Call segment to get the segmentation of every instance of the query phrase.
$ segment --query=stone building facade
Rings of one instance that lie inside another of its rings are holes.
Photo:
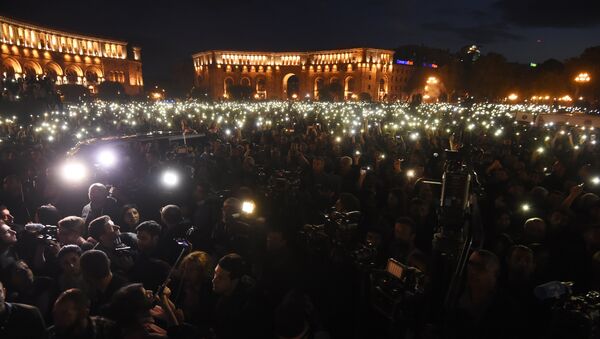
[[[367,48],[346,49],[308,52],[253,52],[231,51],[204,51],[193,55],[195,74],[195,86],[203,90],[213,99],[230,98],[232,86],[243,86],[251,92],[251,97],[258,99],[289,99],[304,98],[319,99],[325,88],[334,89],[334,100],[352,100],[368,94],[371,99],[380,101],[401,99],[405,96],[404,89],[412,71],[412,67],[394,63],[394,52],[390,50]]]
[[[121,83],[128,95],[140,95],[143,91],[143,83],[141,53],[141,47],[129,46],[127,42],[94,37],[47,28],[0,16],[0,77],[17,80],[21,78],[33,77],[37,78],[44,77],[53,79],[57,85],[66,84],[76,84],[86,86],[94,93],[97,85],[105,81],[112,81]]]

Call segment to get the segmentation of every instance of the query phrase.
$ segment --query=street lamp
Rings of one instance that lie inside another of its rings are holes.
[[[438,84],[439,80],[435,77],[434,76],[430,76],[427,80],[426,82],[429,86],[430,85]]]
[[[574,81],[575,81],[577,85],[576,89],[576,93],[575,97],[577,98],[579,97],[579,93],[582,85],[590,82],[591,78],[589,74],[586,72],[581,72],[575,77]]]

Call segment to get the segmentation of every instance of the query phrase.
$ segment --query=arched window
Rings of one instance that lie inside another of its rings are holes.
[[[256,82],[256,88],[257,92],[264,92],[266,89],[266,83],[264,78],[259,78]]]
[[[77,83],[78,77],[77,72],[73,69],[69,69],[66,71],[66,75],[67,81],[69,84],[73,84]]]
[[[98,75],[95,71],[91,70],[87,70],[85,76],[86,80],[88,84],[97,84],[98,82]]]

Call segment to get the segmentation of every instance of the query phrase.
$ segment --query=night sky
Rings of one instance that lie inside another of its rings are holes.
[[[591,0],[548,1],[538,0],[451,0],[447,1],[401,0],[351,0],[343,1],[313,0],[289,2],[266,0],[203,1],[199,0],[143,1],[134,0],[106,1],[57,1],[1,0],[0,14],[49,27],[132,42],[141,46],[146,86],[169,81],[175,65],[188,62],[191,71],[191,53],[209,49],[294,51],[358,47],[394,48],[406,44],[420,44],[457,51],[460,47],[474,43],[482,45],[482,53],[493,51],[504,55],[511,61],[528,62],[541,62],[549,58],[565,59],[580,54],[586,47],[600,45],[600,6]]]

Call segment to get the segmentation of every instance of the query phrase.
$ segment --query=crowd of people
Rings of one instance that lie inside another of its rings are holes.
[[[248,105],[241,125],[239,115],[221,112],[219,116],[183,110],[159,123],[184,134],[185,138],[167,142],[158,135],[124,139],[110,145],[117,156],[114,168],[95,166],[87,180],[76,183],[64,179],[56,168],[66,147],[79,138],[60,136],[60,121],[53,142],[36,134],[36,120],[24,127],[3,125],[4,139],[0,153],[0,212],[0,337],[5,338],[435,338],[508,338],[551,337],[563,334],[549,323],[559,324],[547,303],[534,297],[534,287],[554,280],[572,282],[574,294],[600,289],[600,181],[600,163],[594,128],[587,126],[534,126],[515,122],[514,117],[491,106],[424,105],[412,108],[381,104],[363,104],[361,115],[352,104],[335,104],[336,114],[322,114],[328,106],[284,103],[267,113]],[[482,229],[469,256],[452,312],[437,312],[427,289],[438,277],[433,264],[439,250],[432,240],[446,222],[438,212],[440,187],[428,182],[442,178],[448,158],[447,149],[460,152],[465,169],[473,174],[471,191]],[[371,272],[384,268],[390,258],[425,275],[426,293],[415,303],[400,304],[391,318],[373,307]],[[123,123],[129,132],[137,118],[88,112],[94,125],[106,132]],[[91,131],[92,121],[72,114],[66,113]],[[91,142],[80,154],[102,150]],[[164,183],[164,170],[179,176]],[[71,120],[69,131],[83,130]],[[368,256],[356,255],[366,248],[373,251]]]

